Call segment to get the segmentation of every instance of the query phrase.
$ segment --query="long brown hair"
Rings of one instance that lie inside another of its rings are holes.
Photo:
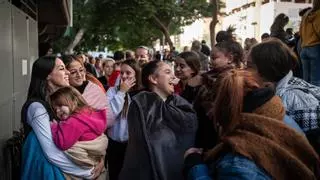
[[[243,109],[243,105],[244,97],[250,92],[255,89],[261,88],[263,86],[263,82],[255,71],[233,69],[220,74],[217,80],[217,95],[213,103],[213,107],[209,113],[209,117],[212,118],[215,127],[217,131],[221,135],[225,134],[229,132],[239,123],[239,119],[241,115]]]
[[[71,114],[76,113],[83,109],[84,108],[89,108],[88,104],[87,103],[78,90],[70,86],[68,87],[64,87],[59,89],[51,95],[50,96],[50,101],[51,107],[64,105],[69,107],[70,108],[70,112]]]
[[[141,76],[141,68],[139,64],[136,60],[132,59],[128,59],[128,60],[123,61],[121,65],[125,65],[123,64],[130,66],[135,72],[136,85],[131,88],[130,88],[129,92],[136,91],[142,89]],[[121,114],[122,112],[122,117],[126,117],[128,111],[129,105],[128,99],[128,95],[126,93],[124,105]],[[117,88],[120,89],[120,86]]]

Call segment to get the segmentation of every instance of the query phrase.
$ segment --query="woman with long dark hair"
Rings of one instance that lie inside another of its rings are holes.
[[[200,57],[196,52],[190,51],[186,52],[183,52],[178,55],[175,59],[175,67],[174,65],[175,72],[175,76],[180,80],[178,84],[175,87],[175,93],[179,94],[180,95],[188,101],[188,102],[193,103],[194,100],[197,94],[199,88],[201,84],[200,67],[201,69],[200,58]]]
[[[115,115],[115,122],[113,126],[109,129],[107,133],[109,138],[109,144],[107,152],[108,154],[108,161],[109,175],[111,180],[117,180],[122,166],[126,148],[128,139],[128,126],[127,115],[130,103],[133,96],[137,94],[141,88],[141,84],[140,80],[141,76],[141,72],[140,67],[138,62],[134,60],[125,60],[121,65],[120,78],[116,83],[114,87],[109,88],[107,92],[107,100],[110,105],[112,113]]]
[[[50,124],[54,117],[51,109],[48,103],[48,96],[61,87],[69,86],[69,71],[67,71],[62,60],[53,56],[46,56],[40,58],[34,62],[32,69],[31,81],[29,87],[27,100],[22,109],[22,121],[24,125],[24,129],[27,135],[23,148],[22,159],[22,174],[21,179],[64,179],[62,172],[83,178],[92,178],[92,169],[83,169],[73,163],[64,153],[64,152],[58,149],[53,142]],[[103,167],[103,161],[100,166]],[[99,171],[95,174],[99,175]]]

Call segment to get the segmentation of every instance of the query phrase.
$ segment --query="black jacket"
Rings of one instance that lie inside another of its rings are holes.
[[[128,119],[129,139],[123,167],[119,177],[120,180],[136,179],[143,180],[176,180],[183,179],[182,171],[184,158],[183,157],[186,150],[193,146],[197,125],[196,115],[191,106],[188,102],[179,96],[171,96],[164,102],[157,94],[150,92],[141,92],[133,98],[133,101],[131,102],[128,114]]]
[[[213,148],[217,144],[218,140],[218,136],[213,124],[212,118],[209,118],[208,114],[213,107],[213,103],[216,97],[217,84],[216,81],[219,75],[234,68],[231,66],[226,66],[224,67],[216,68],[206,73],[202,74],[203,82],[202,86],[198,89],[198,93],[197,97],[194,102],[193,107],[197,114],[198,124],[198,128],[196,136],[195,145],[196,147],[201,148],[205,151]]]

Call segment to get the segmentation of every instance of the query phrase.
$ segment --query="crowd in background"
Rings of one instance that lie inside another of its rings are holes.
[[[52,56],[52,49],[33,63],[32,75],[27,100],[22,109],[22,120],[27,134],[23,148],[21,171],[21,179],[55,179],[166,180],[186,179],[190,180],[229,179],[320,179],[320,140],[320,1],[315,0],[312,7],[299,12],[302,19],[299,33],[289,28],[284,30],[290,19],[284,14],[279,14],[270,28],[270,33],[261,34],[261,42],[253,38],[246,38],[243,46],[237,41],[233,32],[227,30],[218,32],[216,36],[216,43],[211,50],[204,41],[193,41],[190,47],[184,47],[180,54],[175,48],[155,52],[151,47],[139,46],[135,50],[115,51],[113,57],[93,57],[87,54]]]

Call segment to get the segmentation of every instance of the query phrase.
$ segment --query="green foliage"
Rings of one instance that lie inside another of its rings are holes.
[[[205,0],[186,0],[182,1],[176,0],[88,0],[86,4],[84,0],[74,0],[74,17],[74,27],[73,25],[71,36],[62,38],[56,43],[60,47],[66,47],[66,42],[70,42],[74,37],[79,28],[85,28],[86,32],[81,41],[75,49],[79,51],[94,50],[106,47],[112,50],[124,48],[125,49],[132,49],[140,45],[151,45],[153,41],[163,37],[163,29],[161,29],[160,24],[167,29],[171,35],[177,34],[181,33],[181,27],[192,23],[196,20],[204,16],[211,16],[211,8],[209,3]],[[161,20],[159,24],[155,19]]]

